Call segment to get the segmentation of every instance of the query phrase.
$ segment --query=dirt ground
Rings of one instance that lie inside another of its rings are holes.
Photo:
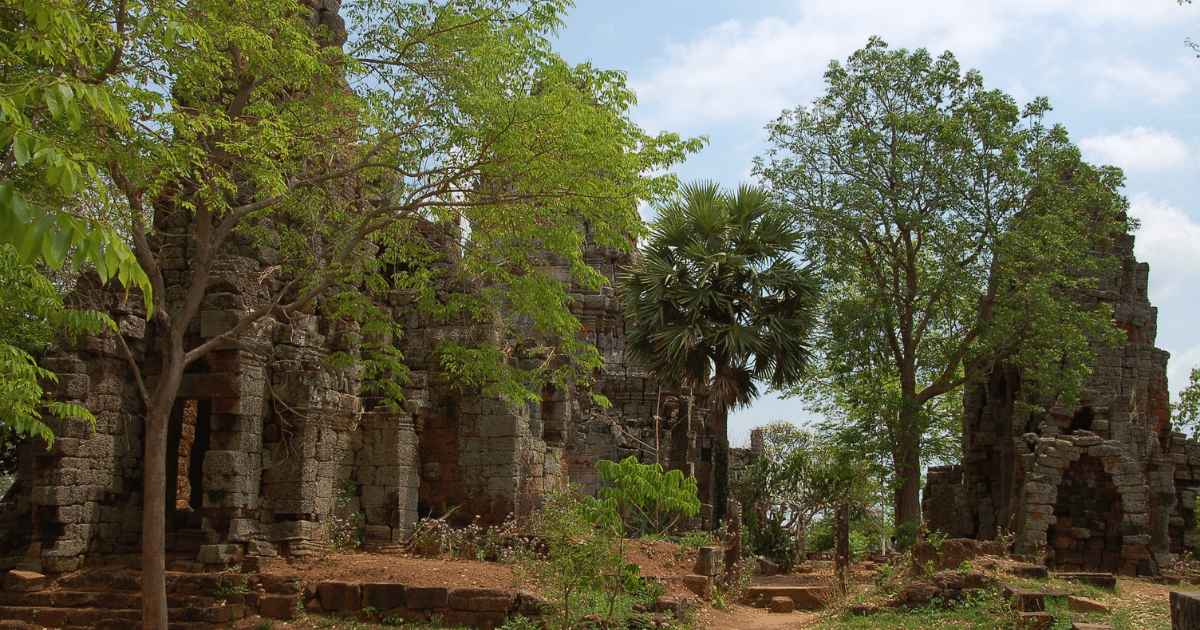
[[[436,558],[425,558],[406,555],[378,555],[355,553],[335,555],[309,562],[277,565],[266,572],[309,582],[334,581],[395,581],[416,586],[433,586],[514,589],[523,588],[508,566],[495,563],[462,560],[446,555]],[[1166,602],[1172,589],[1198,590],[1197,586],[1169,586],[1138,580],[1120,580],[1117,592],[1104,598],[1114,609],[1126,612],[1135,628],[1170,628],[1169,610]],[[764,609],[735,605],[723,612],[706,605],[698,612],[700,626],[709,630],[798,629],[817,627],[823,615],[819,612],[797,612],[789,614],[773,614]],[[696,555],[676,557],[674,544],[654,541],[634,541],[629,558],[641,566],[643,576],[661,578],[666,581],[669,594],[688,593],[681,579],[690,574]],[[831,582],[830,567],[819,566],[815,573],[795,573],[754,579],[754,584],[773,585],[813,585]],[[854,589],[866,589],[875,570],[868,565],[853,565],[851,575]],[[296,630],[316,629],[318,619],[310,618],[275,624],[277,628]],[[996,568],[1002,581],[1009,561],[1001,560]]]
[[[352,553],[334,555],[306,562],[276,565],[265,572],[308,582],[335,581],[396,581],[415,586],[433,586],[511,589],[523,588],[508,566],[495,563],[463,560],[444,554],[436,559],[405,555],[383,555]],[[789,614],[773,614],[764,609],[732,604],[727,611],[719,611],[705,604],[697,614],[702,627],[712,630],[790,629],[810,627],[819,617],[820,613],[799,611]],[[661,578],[666,582],[669,594],[691,594],[682,583],[683,576],[691,575],[695,560],[695,554],[677,558],[675,544],[659,541],[634,541],[629,552],[629,559],[638,564],[644,577]],[[753,583],[777,585],[813,585],[829,578],[818,574],[789,574],[769,577],[757,577]],[[302,630],[318,627],[309,620],[298,620],[278,626]],[[855,567],[854,581],[866,582],[871,572],[860,567]]]

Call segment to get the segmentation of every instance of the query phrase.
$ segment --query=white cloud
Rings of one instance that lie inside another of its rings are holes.
[[[1191,152],[1187,144],[1169,133],[1141,126],[1137,126],[1112,135],[1090,137],[1081,139],[1078,144],[1086,158],[1091,162],[1109,164],[1133,171],[1166,171],[1175,170],[1192,165]]]
[[[1142,223],[1135,236],[1135,255],[1139,261],[1150,263],[1149,290],[1151,302],[1160,302],[1200,285],[1200,225],[1179,210],[1142,192],[1131,199],[1130,214]]]
[[[831,58],[842,60],[876,34],[896,47],[924,47],[936,54],[952,49],[963,60],[1000,49],[1008,41],[1035,35],[1043,45],[1059,33],[1086,30],[1104,24],[1179,22],[1184,10],[1171,3],[1147,3],[1142,0],[1098,0],[1086,3],[1073,0],[926,0],[916,4],[882,0],[806,0],[798,5],[799,21],[768,18],[751,23],[732,19],[697,33],[691,41],[669,44],[657,69],[630,82],[642,103],[639,119],[649,128],[687,129],[735,120],[754,120],[758,126],[778,116],[781,110],[811,100],[822,90],[822,76]],[[1154,82],[1166,75],[1128,63],[1106,66],[1096,62],[1094,71],[1106,85],[1138,85],[1158,98],[1173,98],[1187,88],[1187,81]]]
[[[1171,393],[1171,402],[1178,402],[1178,393],[1189,385],[1191,370],[1200,367],[1200,344],[1178,354],[1173,353],[1168,363],[1168,387]]]
[[[1085,64],[1085,72],[1089,75],[1096,77],[1094,89],[1096,95],[1100,100],[1132,99],[1138,102],[1166,103],[1174,101],[1191,89],[1189,75],[1195,74],[1192,65],[1179,65],[1175,68],[1153,68],[1129,59],[1111,60],[1101,60],[1097,59]]]

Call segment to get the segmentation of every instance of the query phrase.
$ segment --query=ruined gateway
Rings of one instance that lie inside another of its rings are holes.
[[[929,468],[923,495],[923,512],[929,528],[950,536],[990,540],[1009,535],[1015,537],[1015,552],[1041,556],[1050,565],[1069,571],[1101,571],[1129,575],[1156,575],[1172,553],[1197,550],[1196,495],[1200,490],[1200,444],[1171,429],[1166,372],[1168,353],[1155,347],[1157,310],[1147,300],[1149,265],[1135,261],[1131,234],[1115,238],[1113,250],[1121,264],[1118,272],[1080,300],[1082,309],[1105,303],[1112,306],[1116,326],[1127,333],[1124,346],[1097,349],[1092,373],[1080,393],[1078,407],[1068,407],[1053,400],[1037,401],[1046,413],[1032,414],[1018,406],[1023,377],[1017,369],[998,370],[965,392],[963,420],[964,450],[962,464]]]
[[[240,344],[217,351],[188,368],[174,409],[168,447],[167,550],[191,555],[208,565],[229,565],[248,555],[309,555],[325,553],[338,523],[352,522],[370,549],[386,549],[406,539],[420,516],[451,514],[456,521],[488,524],[534,508],[543,492],[576,482],[593,492],[600,482],[593,464],[632,455],[698,476],[702,501],[710,491],[711,416],[696,403],[704,399],[665,391],[623,355],[624,309],[610,287],[629,255],[588,245],[585,260],[611,282],[597,293],[572,282],[565,264],[546,271],[569,284],[583,336],[600,350],[605,363],[590,391],[604,395],[613,405],[606,410],[593,402],[586,388],[543,389],[541,402],[518,406],[449,384],[431,351],[438,339],[498,339],[498,326],[468,320],[434,321],[416,312],[413,294],[395,290],[386,307],[405,332],[396,342],[411,372],[402,413],[359,394],[361,366],[334,367],[329,354],[352,346],[356,323],[310,314],[265,321],[241,337]],[[86,405],[98,418],[95,427],[71,418],[49,422],[59,438],[48,452],[44,443],[29,441],[21,446],[16,483],[0,505],[0,563],[47,572],[70,571],[108,555],[140,551],[142,401],[114,337],[95,336],[46,358],[44,365],[60,374],[57,397]],[[219,334],[256,299],[255,284],[270,261],[249,243],[218,264],[202,314],[191,326],[195,344]],[[153,342],[138,301],[106,293],[105,298],[130,305],[117,317],[121,334],[153,379]],[[186,270],[188,251],[179,246],[165,268]],[[427,225],[425,239],[454,238],[445,226]],[[182,219],[167,230],[185,236],[190,226]]]

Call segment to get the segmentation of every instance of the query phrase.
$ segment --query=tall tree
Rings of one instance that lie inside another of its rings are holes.
[[[525,386],[532,380],[562,380],[591,370],[598,360],[596,350],[574,340],[577,329],[563,285],[540,271],[546,255],[568,261],[576,278],[597,286],[603,279],[581,259],[586,237],[603,246],[630,248],[628,235],[640,232],[636,203],[665,195],[675,186],[673,176],[659,174],[701,144],[670,134],[649,137],[626,116],[634,98],[621,73],[567,64],[552,51],[547,36],[559,27],[568,0],[455,0],[441,3],[364,0],[347,5],[347,22],[338,15],[336,1],[257,0],[237,3],[197,0],[181,11],[173,5],[67,2],[56,19],[70,27],[79,19],[93,20],[98,41],[64,39],[67,60],[101,57],[105,90],[128,97],[110,125],[101,121],[64,136],[87,150],[81,168],[101,164],[97,178],[116,192],[105,216],[124,235],[152,291],[146,291],[157,357],[152,380],[131,353],[129,362],[144,400],[143,627],[166,628],[164,540],[167,425],[185,368],[270,317],[286,317],[317,302],[346,316],[372,317],[376,376],[404,369],[387,344],[396,328],[371,307],[371,298],[395,284],[420,289],[423,309],[487,319],[502,305],[547,335],[562,339],[563,360],[534,375],[509,368],[500,345],[439,346],[451,374],[511,397],[536,397]],[[250,246],[273,252],[279,265],[259,278],[240,318],[215,337],[199,341],[187,333],[204,305],[219,261]],[[418,225],[430,221],[457,223],[465,228],[456,269],[482,290],[457,293],[422,264],[406,264],[430,255]],[[66,108],[60,120],[75,125],[57,80],[44,98]],[[34,157],[23,161],[15,139],[9,149],[21,169],[41,168]],[[59,187],[72,200],[91,200],[79,187]],[[186,270],[163,265],[187,251]],[[19,26],[7,26],[9,39],[26,37]],[[30,54],[31,73],[45,60]],[[97,95],[101,112],[111,102]]]
[[[755,168],[802,225],[804,254],[818,263],[825,287],[818,347],[822,378],[814,392],[837,396],[856,415],[874,417],[888,437],[898,478],[894,514],[896,525],[920,522],[921,448],[931,420],[930,404],[1006,362],[1024,367],[1029,383],[1070,399],[1075,395],[1092,359],[1088,341],[1111,343],[1119,339],[1108,309],[1081,312],[1071,294],[1094,287],[1094,277],[1113,261],[1094,255],[1114,233],[1126,230],[1126,202],[1117,192],[1123,179],[1119,169],[1086,165],[1062,128],[1040,123],[1049,106],[1040,98],[1020,112],[1009,95],[984,89],[979,73],[962,71],[950,52],[934,59],[925,51],[891,50],[876,37],[865,48],[851,55],[845,66],[833,61],[825,76],[828,90],[810,107],[787,111],[769,126],[772,148]]]
[[[779,388],[795,385],[804,374],[809,361],[809,337],[815,321],[816,282],[809,268],[798,265],[793,254],[800,235],[789,218],[778,212],[761,189],[742,184],[733,195],[723,193],[714,182],[687,184],[680,194],[657,206],[658,215],[639,260],[620,284],[628,316],[633,325],[626,337],[630,354],[663,382],[707,387],[715,415],[714,429],[712,507],[714,525],[725,518],[729,495],[727,418],[729,409],[750,403],[758,394],[757,381]]]

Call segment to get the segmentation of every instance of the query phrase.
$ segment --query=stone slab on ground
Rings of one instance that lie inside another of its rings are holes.
[[[1046,630],[1054,624],[1055,618],[1051,613],[1043,612],[1022,612],[1018,621],[1017,627],[1022,630]]]
[[[1079,623],[1077,622],[1072,624],[1071,630],[1113,630],[1108,624],[1101,624]]]
[[[1010,572],[1017,577],[1039,579],[1048,577],[1049,573],[1048,568],[1043,565],[1015,565],[1011,567]]]
[[[36,592],[46,589],[46,576],[42,574],[29,571],[13,570],[9,571],[3,582],[4,590],[8,592]]]
[[[750,586],[743,592],[742,601],[750,605],[761,607],[767,606],[774,597],[789,597],[793,602],[796,610],[815,610],[824,608],[824,602],[831,598],[833,593],[829,587],[819,586]]]
[[[1175,591],[1169,593],[1172,630],[1200,630],[1200,594]]]
[[[794,601],[789,597],[778,596],[772,598],[770,602],[770,612],[775,613],[792,613],[795,609]]]
[[[1111,606],[1100,601],[1088,598],[1071,596],[1068,600],[1068,604],[1071,611],[1084,613],[1089,612],[1096,612],[1111,613]]]
[[[1018,587],[1006,586],[1003,592],[1004,599],[1014,599],[1013,606],[1017,611],[1034,612],[1045,611],[1044,595],[1038,591]]]
[[[1054,577],[1067,581],[1071,581],[1106,588],[1112,588],[1116,586],[1116,577],[1110,573],[1096,573],[1072,572],[1070,573],[1055,573]]]

